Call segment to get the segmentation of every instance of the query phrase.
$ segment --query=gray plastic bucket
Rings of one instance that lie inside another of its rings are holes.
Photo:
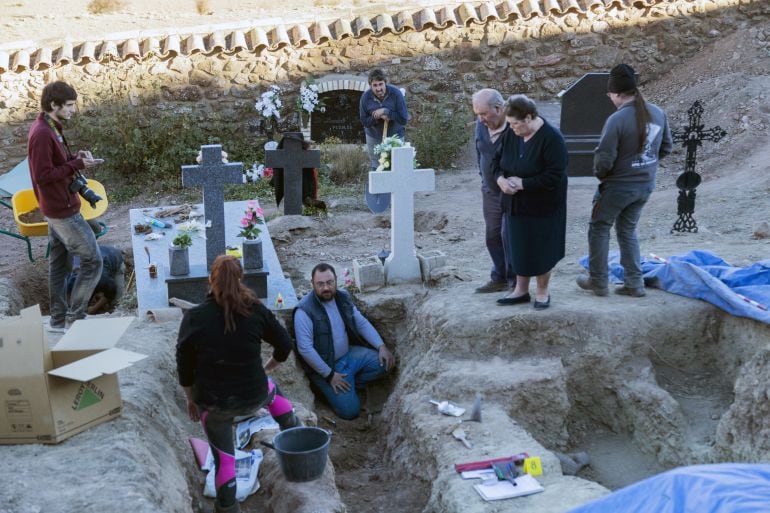
[[[280,467],[287,480],[291,482],[305,482],[314,480],[320,477],[323,473],[327,462],[331,433],[323,429],[315,427],[294,427],[278,433],[273,439],[272,445],[277,454]]]

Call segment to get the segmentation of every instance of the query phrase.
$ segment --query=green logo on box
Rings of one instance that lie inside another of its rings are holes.
[[[104,397],[104,393],[91,382],[82,383],[78,390],[73,401],[72,408],[73,410],[78,411],[82,410],[100,402]]]

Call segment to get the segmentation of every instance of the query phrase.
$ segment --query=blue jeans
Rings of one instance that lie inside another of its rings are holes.
[[[370,167],[371,171],[375,171],[379,164],[379,154],[375,154],[374,148],[381,143],[381,139],[367,135],[365,137],[366,139],[367,149],[370,160]]]
[[[604,182],[600,184],[594,197],[592,213],[588,231],[589,253],[589,271],[592,284],[597,287],[606,288],[608,284],[608,268],[609,234],[611,227],[615,223],[616,232],[624,274],[624,285],[629,288],[644,288],[640,260],[640,251],[636,228],[643,208],[654,188],[653,184]]]
[[[93,230],[79,212],[72,216],[62,219],[46,218],[48,225],[50,250],[49,259],[49,293],[51,324],[59,325],[65,322],[70,323],[85,317],[91,296],[100,279],[103,262]],[[66,279],[71,269],[72,259],[76,254],[80,258],[80,270],[75,281],[68,304]]]
[[[360,403],[355,388],[363,388],[366,384],[378,379],[386,374],[385,366],[380,365],[377,351],[370,348],[355,345],[351,345],[348,352],[334,363],[334,371],[341,374],[346,374],[345,380],[351,385],[347,392],[336,393],[328,382],[316,373],[311,374],[310,378],[314,385],[318,387],[337,416],[348,420],[356,418],[360,411]]]
[[[486,246],[493,263],[490,275],[490,280],[497,283],[506,283],[510,286],[514,286],[516,278],[511,266],[508,253],[507,232],[504,224],[507,216],[503,210],[500,201],[500,193],[491,191],[482,185],[482,210],[485,223],[485,238]]]

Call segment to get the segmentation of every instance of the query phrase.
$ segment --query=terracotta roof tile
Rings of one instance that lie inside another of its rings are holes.
[[[613,8],[624,9],[644,9],[657,5],[673,4],[676,0],[489,0],[475,3],[468,2],[446,6],[439,6],[366,16],[362,15],[351,19],[340,18],[330,21],[311,21],[293,24],[287,29],[285,25],[245,27],[240,23],[232,29],[220,28],[215,32],[195,33],[158,33],[152,36],[122,37],[106,38],[102,41],[64,41],[53,45],[13,48],[6,45],[0,51],[0,73],[21,73],[28,70],[40,70],[72,64],[83,65],[92,62],[124,61],[130,59],[142,60],[155,56],[164,58],[198,53],[213,55],[221,53],[230,54],[247,51],[259,54],[266,50],[272,52],[290,46],[297,48],[324,44],[330,41],[434,29],[442,30],[454,26],[482,25],[493,22],[512,23],[537,17],[564,16],[573,13],[595,12]],[[714,0],[728,4],[736,0]],[[700,0],[683,0],[696,5]]]

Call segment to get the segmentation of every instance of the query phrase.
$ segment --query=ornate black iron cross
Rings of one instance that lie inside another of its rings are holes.
[[[686,156],[685,171],[677,178],[676,185],[680,189],[677,203],[678,219],[670,231],[697,233],[698,229],[696,222],[693,216],[695,207],[696,189],[701,181],[701,176],[695,171],[697,150],[704,140],[716,142],[722,139],[728,133],[718,126],[705,130],[701,118],[703,111],[702,103],[698,99],[688,110],[689,125],[683,129],[676,130],[671,134],[675,144],[680,142],[687,149]]]

